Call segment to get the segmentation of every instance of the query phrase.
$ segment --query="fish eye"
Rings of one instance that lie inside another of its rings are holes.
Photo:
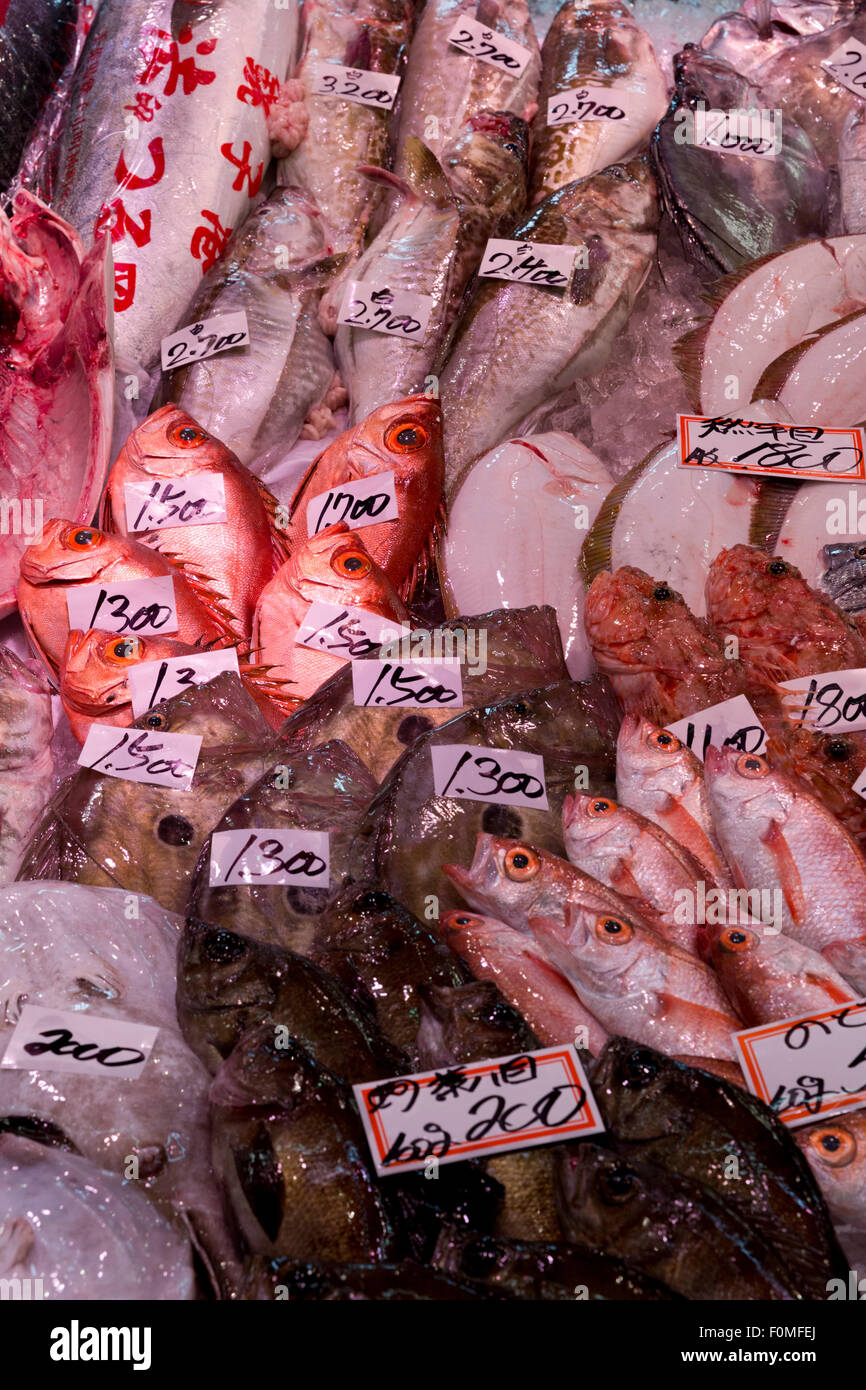
[[[361,579],[370,574],[372,569],[372,561],[366,553],[358,549],[345,549],[336,553],[331,559],[331,567],[337,574],[350,579]]]
[[[98,545],[103,539],[102,533],[94,528],[84,527],[86,528],[74,528],[67,532],[64,538],[65,547],[80,550],[84,550]]]
[[[856,1157],[857,1145],[855,1138],[845,1129],[837,1125],[826,1125],[808,1133],[808,1143],[821,1161],[832,1167],[845,1167]]]
[[[246,952],[246,946],[243,940],[235,934],[221,930],[208,932],[203,941],[202,950],[207,960],[216,964],[229,964],[239,959]]]
[[[608,815],[616,811],[617,808],[616,803],[606,798],[598,798],[587,804],[587,815],[594,818]]]
[[[625,1060],[623,1068],[626,1087],[637,1089],[650,1083],[659,1073],[659,1059],[650,1049],[634,1049]]]
[[[479,924],[480,920],[477,916],[458,912],[450,917],[452,925],[462,928],[476,926]]]
[[[392,899],[385,893],[377,890],[373,890],[363,894],[353,901],[351,911],[358,913],[363,913],[386,910],[391,904]]]
[[[389,450],[404,453],[416,452],[428,442],[429,435],[424,427],[407,421],[394,423],[387,431],[385,437],[385,445]]]
[[[209,437],[205,432],[193,425],[174,425],[167,432],[168,441],[182,448],[194,448],[206,442]]]
[[[195,830],[191,822],[183,816],[175,815],[170,815],[162,818],[158,823],[157,832],[158,838],[165,843],[175,847],[189,845],[194,840]]]
[[[845,761],[850,758],[854,750],[851,744],[843,739],[831,739],[826,742],[824,750],[828,758],[834,761],[839,762]]]
[[[523,155],[523,150],[518,144],[511,142],[507,142],[503,145],[505,150],[513,154],[517,158],[522,159]]]
[[[531,715],[532,711],[531,705],[524,699],[520,699],[512,705],[513,712],[524,717]]]
[[[638,1180],[636,1174],[624,1166],[618,1166],[600,1171],[598,1179],[598,1185],[603,1200],[610,1204],[621,1204],[629,1200],[634,1194],[638,1186]]]
[[[856,548],[855,553],[856,558],[862,558],[866,557],[866,544],[861,544]]]
[[[634,934],[633,929],[630,924],[620,919],[608,916],[602,916],[597,919],[595,926],[595,934],[601,940],[611,944],[624,944],[631,940]]]
[[[517,882],[522,882],[531,879],[538,871],[540,867],[540,858],[530,847],[519,846],[509,850],[505,855],[504,864],[508,877]]]
[[[730,927],[720,935],[720,942],[723,947],[733,952],[742,952],[754,946],[754,939],[753,934],[738,927]]]
[[[770,770],[769,765],[762,756],[742,754],[736,761],[736,770],[741,776],[754,778],[766,776]]]
[[[666,753],[671,753],[679,751],[681,747],[680,741],[672,734],[664,730],[659,731],[654,731],[648,735],[646,741],[648,745]]]
[[[788,564],[783,560],[776,558],[767,566],[767,573],[774,575],[780,575],[785,574],[788,570]]]
[[[674,597],[674,592],[668,585],[662,584],[656,587],[653,593],[653,598],[658,601],[667,601]]]
[[[138,639],[123,639],[108,642],[103,646],[102,655],[108,661],[121,664],[136,660],[140,652],[140,644]]]
[[[149,728],[158,729],[166,728],[168,724],[168,720],[166,716],[155,711],[145,716],[145,726]]]

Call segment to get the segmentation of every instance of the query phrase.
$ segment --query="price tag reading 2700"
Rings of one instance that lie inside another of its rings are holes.
[[[489,239],[478,273],[482,277],[498,278],[544,288],[565,288],[569,283],[579,247],[570,245],[520,242],[504,239]]]
[[[410,341],[423,341],[434,303],[433,297],[408,291],[396,291],[387,286],[378,286],[372,283],[349,281],[338,314],[338,323],[351,327],[384,333]]]
[[[93,629],[118,633],[169,634],[179,631],[172,577],[162,577],[103,584],[97,583],[70,586],[67,592],[67,605],[70,628],[85,631]]]
[[[470,16],[461,16],[450,33],[447,41],[473,57],[518,77],[523,73],[532,55],[531,50],[489,28]]]
[[[540,755],[508,749],[499,749],[467,745],[430,745],[435,795],[496,803],[548,809],[543,759]]]

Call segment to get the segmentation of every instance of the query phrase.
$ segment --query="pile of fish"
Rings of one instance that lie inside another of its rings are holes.
[[[866,425],[866,75],[866,22],[851,0],[748,0],[663,57],[651,40],[652,0],[566,0],[549,24],[528,0],[7,0],[0,17],[0,818],[0,1275],[54,1299],[809,1300],[828,1298],[866,1248],[866,1102],[791,1126],[755,1093],[733,1035],[754,1027],[857,1008],[866,994],[866,716],[844,732],[794,713],[790,683],[866,671],[866,474],[826,481],[684,465],[677,415],[810,432]],[[380,1175],[353,1088],[566,1045],[580,1058],[601,1120],[598,1132]],[[772,152],[695,136],[705,111],[774,117]],[[698,733],[701,714],[733,700],[748,706],[760,742]],[[124,1083],[103,1073],[125,1049],[139,1059]],[[485,787],[449,790],[467,759]]]

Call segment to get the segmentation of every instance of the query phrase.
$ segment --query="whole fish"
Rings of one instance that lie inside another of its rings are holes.
[[[857,108],[850,111],[841,132],[838,154],[842,228],[845,233],[860,234],[866,232],[866,128],[862,108],[858,104]]]
[[[857,991],[866,990],[866,859],[851,837],[822,804],[759,756],[710,747],[705,762],[708,795],[717,833],[738,882],[745,887],[781,892],[782,931],[823,955]]]
[[[669,1289],[622,1262],[599,1252],[591,1252],[563,1242],[553,1243],[507,1240],[471,1232],[459,1237],[448,1231],[434,1254],[435,1267],[451,1276],[483,1281],[483,1286],[502,1297],[549,1301],[600,1300],[663,1300],[677,1297]]]
[[[417,739],[396,764],[372,802],[360,830],[353,860],[356,877],[373,878],[419,917],[436,916],[462,904],[442,866],[447,861],[459,864],[471,858],[479,832],[488,831],[523,838],[540,849],[562,852],[560,812],[565,794],[574,784],[577,767],[583,768],[590,784],[604,790],[612,777],[615,718],[608,692],[597,682],[562,682],[542,689],[525,692],[480,709],[470,710]],[[543,756],[549,810],[441,795],[435,792],[431,749],[444,744],[471,745],[486,749],[515,749]]]
[[[465,707],[488,706],[520,690],[567,678],[554,610],[549,606],[496,610],[473,618],[455,619],[441,625],[433,634],[413,631],[410,645],[419,660],[440,651],[444,657],[462,657],[461,676]],[[280,732],[289,748],[308,749],[335,737],[349,744],[380,782],[403,754],[422,734],[452,719],[458,711],[451,705],[408,709],[403,703],[392,707],[354,705],[352,668],[345,662],[341,670],[320,686],[292,715]]]
[[[358,424],[380,406],[428,389],[430,375],[439,371],[446,339],[458,311],[467,282],[481,260],[489,236],[495,236],[522,211],[525,200],[528,135],[524,121],[510,113],[484,112],[471,116],[455,141],[446,151],[441,164],[415,136],[409,138],[404,153],[405,178],[370,169],[368,176],[387,182],[393,193],[391,214],[372,242],[329,293],[329,300],[343,299],[348,279],[370,285],[374,289],[427,295],[432,301],[429,321],[422,338],[403,341],[398,334],[384,335],[343,323],[336,327],[335,349],[337,364],[350,399],[350,424]],[[341,303],[333,302],[334,315]]]
[[[279,183],[300,185],[314,198],[333,234],[334,251],[357,255],[382,192],[366,181],[358,166],[385,165],[392,122],[392,110],[370,104],[362,104],[318,92],[330,63],[374,74],[402,75],[415,14],[409,0],[340,0],[330,5],[318,0],[303,0],[301,52],[294,85],[304,108],[294,118],[302,121],[304,134],[290,154],[279,162]]]
[[[866,1158],[866,1111],[854,1110],[825,1119],[815,1124],[796,1128],[793,1133],[810,1166],[835,1222],[855,1228],[861,1234],[866,1228],[866,1203],[864,1199],[864,1162]]]
[[[434,528],[440,516],[444,470],[442,435],[442,410],[437,400],[417,394],[379,407],[359,424],[339,435],[314,461],[302,479],[292,499],[285,534],[286,546],[294,554],[310,539],[330,493],[338,506],[339,487],[391,472],[400,517],[363,526],[360,538],[370,555],[406,602],[424,579],[432,554]],[[349,498],[343,493],[344,516]]]
[[[0,1134],[0,1273],[5,1279],[34,1281],[29,1287],[42,1287],[42,1296],[54,1300],[187,1300],[196,1297],[190,1243],[165,1221],[135,1184],[102,1170],[95,1162],[8,1134]]]
[[[247,1264],[247,1277],[240,1297],[246,1300],[272,1301],[278,1296],[287,1301],[423,1301],[438,1300],[463,1301],[505,1296],[486,1290],[479,1284],[452,1277],[409,1260],[398,1263],[377,1264],[341,1263],[337,1264],[303,1263],[281,1259],[268,1260],[254,1256]]]
[[[553,19],[542,46],[542,73],[533,132],[533,164],[531,200],[534,204],[574,180],[584,178],[638,153],[663,115],[667,102],[667,86],[648,35],[638,26],[627,6],[619,0],[566,0]],[[576,118],[564,124],[550,125],[550,103],[568,105],[568,93],[581,88],[576,98]],[[623,113],[612,118],[580,119],[598,106]]]
[[[618,735],[616,781],[618,800],[658,825],[694,857],[713,881],[722,886],[733,886],[733,879],[721,851],[712,823],[704,780],[703,765],[694,753],[674,735],[640,716],[627,714],[623,718]]]
[[[87,524],[95,510],[111,456],[113,368],[106,285],[107,264],[104,244],[86,254],[75,229],[30,193],[18,192],[8,215],[0,209],[0,493],[4,502],[3,541],[0,551],[0,618],[14,611],[19,558],[27,543],[41,538],[43,517],[65,515]],[[0,63],[6,63],[7,50],[0,42]]]
[[[861,13],[855,15],[817,33],[805,35],[762,63],[752,76],[764,95],[764,105],[778,107],[783,111],[785,124],[796,123],[806,132],[823,162],[829,167],[836,164],[841,135],[850,115],[859,108],[859,98],[821,65],[850,39],[861,45],[866,41],[866,23]]]
[[[793,0],[767,6],[765,0],[746,0],[739,10],[721,16],[707,31],[699,43],[703,50],[728,61],[737,71],[747,76],[801,36],[816,33],[854,15],[854,0]]]
[[[439,161],[467,119],[484,110],[510,112],[529,122],[535,113],[541,61],[538,43],[526,0],[431,0],[420,15],[402,87],[395,167],[398,174],[405,177],[405,153],[410,137],[421,139]],[[450,34],[462,20],[474,21],[528,50],[528,60],[521,74],[475,59],[449,43]]]
[[[309,953],[318,916],[329,908],[337,896],[348,865],[349,854],[359,822],[377,787],[374,778],[351,750],[336,740],[273,765],[235,800],[213,824],[213,835],[229,831],[265,832],[312,831],[328,834],[329,886],[318,887],[297,882],[278,887],[268,883],[266,870],[262,881],[228,885],[212,884],[213,836],[204,842],[191,889],[188,909],[195,918],[266,943]],[[281,747],[275,747],[273,757],[283,757]]]
[[[342,665],[352,647],[355,608],[401,624],[409,615],[387,575],[374,561],[364,544],[343,521],[327,527],[298,546],[259,593],[254,615],[251,652],[256,661],[269,667],[272,679],[292,684],[291,694],[273,697],[288,715]],[[339,648],[347,653],[345,657],[297,643],[298,632],[314,602],[326,603],[344,609],[343,620],[327,619],[340,639]]]
[[[447,529],[441,541],[439,563],[445,605],[449,614],[469,613],[495,606],[548,603],[556,610],[568,670],[573,679],[587,678],[594,669],[583,625],[584,586],[574,556],[576,530],[590,526],[614,482],[601,462],[572,435],[552,432],[508,441],[479,458],[468,470],[450,504]]]
[[[203,273],[217,260],[260,187],[270,154],[268,115],[295,54],[297,9],[276,7],[271,0],[222,0],[216,5],[177,0],[103,0],[76,68],[65,119],[54,154],[57,176],[52,205],[88,240],[96,233],[111,237],[114,265],[115,341],[118,353],[138,378],[158,364],[161,338],[188,321],[185,313]]]
[[[531,410],[578,379],[596,372],[607,360],[648,272],[655,249],[658,214],[654,181],[644,158],[617,165],[557,190],[515,225],[509,236],[516,241],[574,246],[575,267],[564,290],[546,289],[513,281],[485,279],[475,287],[459,324],[440,381],[441,404],[447,421],[446,490],[452,496],[467,464],[508,436]]]
[[[155,733],[176,732],[201,736],[203,741],[190,791],[144,784],[82,768],[62,784],[31,837],[18,874],[19,879],[47,879],[109,887],[122,887],[126,892],[150,895],[166,910],[183,913],[201,844],[230,804],[274,762],[274,734],[234,674],[223,673],[209,683],[178,695],[133,722],[132,727]]]
[[[694,616],[676,590],[633,567],[624,566],[612,573],[603,570],[593,581],[586,596],[585,619],[587,635],[600,671],[608,676],[626,714],[641,715],[661,726],[746,692],[746,669],[740,660],[726,658],[723,636],[705,621]]]
[[[746,1027],[779,1020],[806,1016],[854,1001],[858,996],[823,956],[791,937],[767,933],[760,922],[742,922],[701,928],[702,953],[715,969],[724,990]]]
[[[165,376],[162,396],[173,401],[262,478],[264,469],[255,461],[276,445],[285,454],[300,437],[319,437],[333,421],[325,402],[334,383],[333,353],[317,318],[319,299],[333,272],[330,233],[317,206],[300,187],[276,188],[236,231],[223,254],[205,276],[189,308],[190,323],[228,313],[245,312],[251,342],[177,369]]]
[[[22,619],[31,641],[50,672],[57,675],[70,633],[67,596],[73,586],[110,584],[154,578],[171,577],[178,624],[176,639],[192,646],[230,643],[232,635],[226,621],[213,609],[206,607],[180,569],[147,545],[66,520],[52,520],[45,525],[43,538],[28,546],[21,558],[18,600]]]
[[[0,883],[10,882],[16,875],[28,838],[49,796],[54,763],[50,747],[53,730],[51,690],[43,677],[17,658],[10,649],[0,646]]]
[[[836,542],[824,546],[823,551],[824,570],[820,585],[838,607],[847,613],[858,614],[866,610],[866,542]]]
[[[606,1125],[625,1158],[647,1160],[708,1189],[744,1219],[780,1257],[784,1278],[797,1298],[826,1298],[825,1280],[845,1265],[815,1182],[797,1150],[793,1132],[784,1126],[770,1109],[740,1086],[620,1037],[611,1039],[592,1071],[591,1083]]]
[[[383,1194],[368,1167],[366,1141],[352,1093],[291,1038],[280,1047],[269,1024],[247,1031],[220,1069],[210,1089],[214,1164],[240,1230],[253,1253],[305,1260],[382,1260],[396,1252]]]
[[[532,938],[493,917],[456,910],[445,914],[440,920],[439,928],[444,940],[466,963],[477,979],[494,981],[505,997],[523,1016],[544,1047],[581,1038],[581,1045],[593,1054],[601,1050],[608,1033],[582,1004],[566,976],[554,965]]]
[[[4,7],[0,30],[0,103],[3,114],[0,149],[0,189],[5,191],[14,175],[27,141],[49,96],[75,51],[79,0],[49,0],[45,3],[37,3],[33,0],[10,0]]]
[[[101,525],[105,530],[127,537],[135,534],[139,543],[160,553],[179,569],[203,606],[241,642],[242,648],[248,647],[256,599],[287,554],[275,521],[277,502],[227,447],[204,430],[185,411],[167,404],[148,418],[127,439],[109,474],[101,510]],[[195,509],[195,480],[221,478],[225,497],[225,520],[202,524],[139,528],[138,520],[147,509],[146,499],[136,496],[131,527],[128,521],[126,488],[131,485],[145,485],[158,506],[167,502],[167,516],[171,515],[172,484],[187,491],[186,496]]]

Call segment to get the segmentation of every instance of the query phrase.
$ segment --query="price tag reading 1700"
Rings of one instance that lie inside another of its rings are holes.
[[[579,248],[572,245],[519,242],[505,239],[490,239],[487,244],[478,273],[481,277],[499,278],[543,288],[565,288],[569,283]]]
[[[475,58],[517,77],[523,73],[532,55],[529,49],[489,28],[470,16],[461,16],[450,33],[448,42]]]
[[[434,302],[433,297],[408,291],[395,291],[386,286],[378,286],[373,283],[350,281],[347,285],[338,316],[338,323],[351,327],[384,333],[410,341],[422,341],[426,333]]]
[[[353,69],[334,64],[320,64],[314,80],[313,95],[334,97],[384,110],[393,109],[400,83],[401,77],[391,74],[360,69]]]
[[[520,751],[465,745],[430,745],[435,795],[484,801],[505,805],[515,805],[548,809],[543,759],[540,755]]]
[[[246,312],[242,310],[220,315],[195,323],[163,339],[161,345],[162,370],[167,371],[199,361],[231,349],[248,345],[250,341]]]
[[[313,536],[329,526],[344,521],[350,529],[360,529],[371,524],[400,519],[393,471],[387,471],[362,478],[354,482],[342,484],[312,498],[307,505],[306,518],[308,536]]]
[[[118,633],[169,634],[179,631],[172,576],[100,584],[72,585],[67,590],[67,606],[70,629],[86,631],[92,629]]]
[[[211,839],[209,882],[211,886],[254,885],[274,886],[299,885],[327,889],[329,882],[329,833],[296,829],[257,829],[213,832]]]
[[[806,1124],[828,1113],[866,1107],[866,1001],[857,1000],[848,1005],[785,1021],[776,1021],[736,1033],[734,1037],[749,1090],[776,1111],[783,1122],[791,1126]]]

